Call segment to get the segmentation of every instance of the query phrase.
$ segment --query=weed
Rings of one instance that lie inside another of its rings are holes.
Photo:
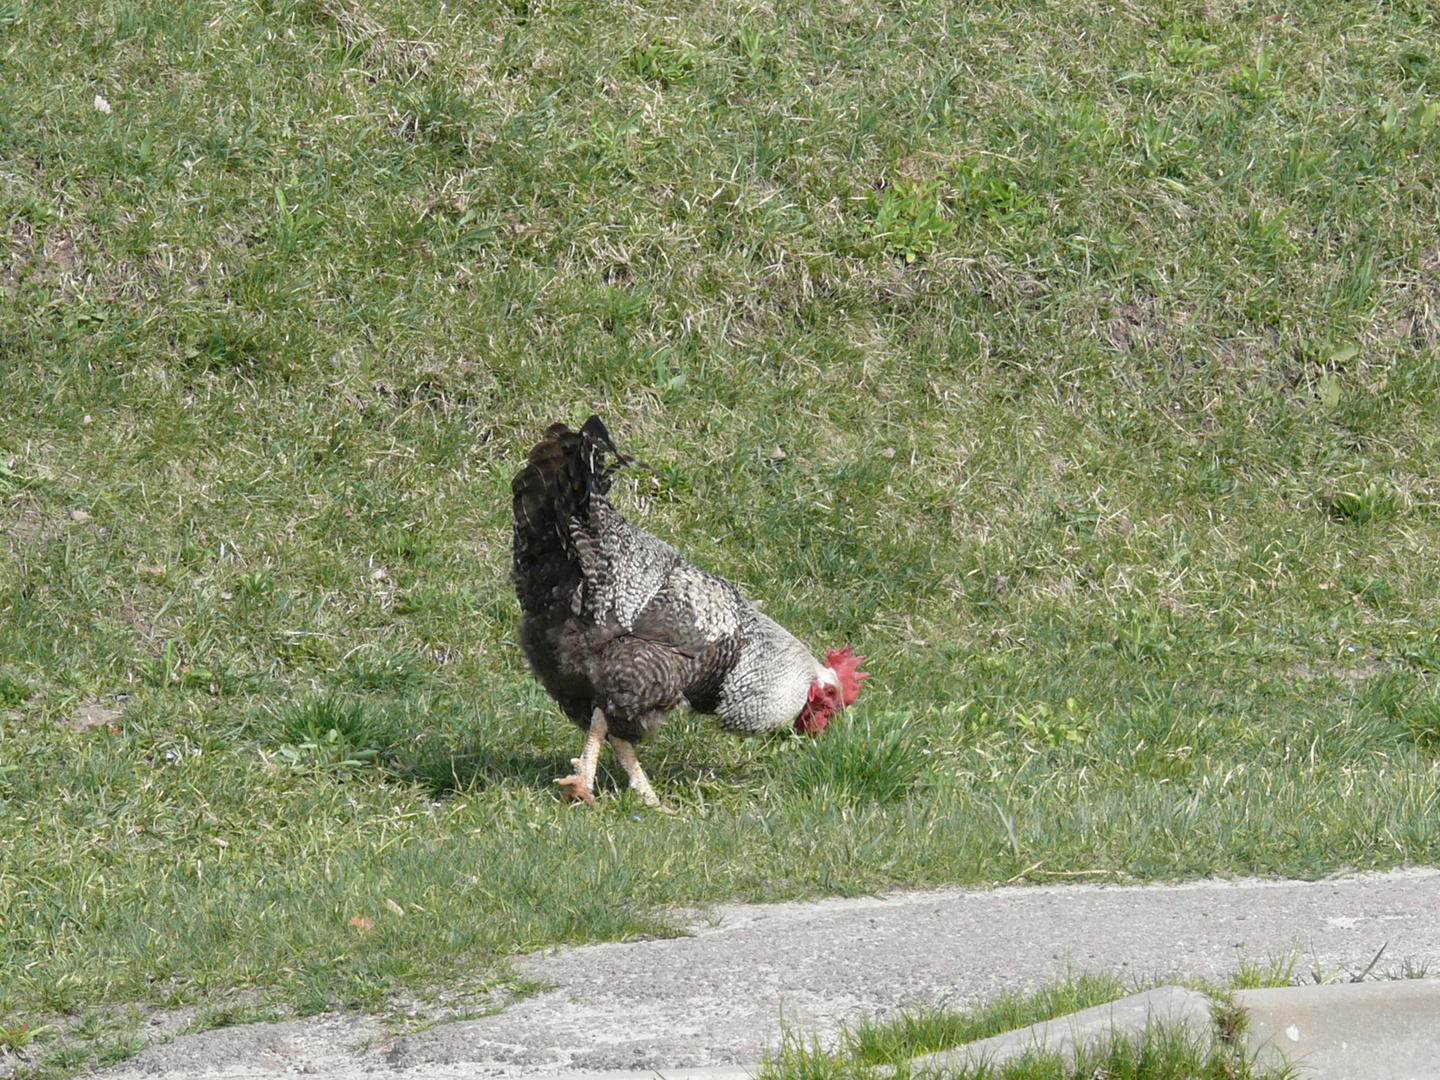
[[[1339,519],[1360,525],[1387,520],[1395,516],[1399,509],[1399,502],[1393,491],[1380,481],[1373,481],[1362,490],[1336,492],[1326,497],[1325,502],[1332,515]]]
[[[0,1049],[13,1051],[21,1049],[31,1043],[40,1033],[40,1029],[35,1029],[26,1021],[12,1027],[0,1022]]]
[[[958,224],[946,215],[939,196],[940,185],[938,181],[927,184],[913,184],[900,181],[866,197],[864,232],[905,263],[912,263],[920,256],[935,251],[942,242],[954,235]]]
[[[973,215],[995,221],[1003,221],[1034,216],[1036,196],[1022,189],[1018,181],[994,168],[983,165],[974,157],[955,164],[947,173],[946,179],[953,192],[953,199]]]
[[[357,702],[340,700],[333,697],[316,696],[285,707],[270,722],[279,743],[277,751],[281,759],[295,766],[320,766],[344,771],[357,769],[375,763],[385,746],[376,744],[382,741],[381,733],[365,707]]]
[[[673,45],[659,40],[655,40],[643,46],[638,46],[631,51],[628,58],[628,64],[632,72],[641,78],[665,87],[685,81],[694,73],[697,65],[697,58],[694,51],[686,47]]]
[[[1166,58],[1170,63],[1183,67],[1210,67],[1218,63],[1217,55],[1220,50],[1219,46],[1203,39],[1194,39],[1178,29],[1166,42]]]
[[[1295,969],[1299,956],[1292,955],[1284,958],[1273,958],[1263,966],[1244,960],[1231,978],[1231,986],[1237,990],[1292,986],[1295,980]],[[1238,1021],[1232,1021],[1227,1025],[1222,1025],[1222,1031],[1228,1027],[1232,1029]]]
[[[32,686],[0,670],[0,708],[11,708],[22,704],[29,699],[33,692]]]
[[[739,60],[745,72],[753,76],[765,73],[774,73],[779,67],[773,55],[775,44],[772,34],[759,28],[741,26],[731,40],[732,50]]]
[[[1428,978],[1430,969],[1428,963],[1407,958],[1402,963],[1400,971],[1400,977],[1406,979],[1423,979]]]
[[[1087,726],[1078,714],[1078,703],[1071,697],[1058,712],[1042,703],[1027,711],[1016,713],[1014,724],[1022,741],[1040,747],[1056,748],[1068,745],[1080,745],[1084,743],[1087,733]]]

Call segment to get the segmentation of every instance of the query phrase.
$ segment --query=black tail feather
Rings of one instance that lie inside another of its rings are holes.
[[[607,494],[614,472],[627,465],[647,467],[617,449],[600,417],[592,415],[577,433],[562,423],[554,423],[531,451],[527,463],[512,480],[514,519],[512,577],[523,610],[532,612],[569,599],[593,571],[593,545],[586,542],[591,514],[591,496]]]

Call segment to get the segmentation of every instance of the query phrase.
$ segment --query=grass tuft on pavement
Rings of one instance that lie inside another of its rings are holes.
[[[964,1011],[938,1007],[904,1011],[889,1021],[866,1019],[843,1031],[833,1047],[790,1031],[763,1064],[759,1080],[871,1080],[933,1076],[969,1080],[1094,1080],[1095,1076],[1134,1080],[1287,1080],[1293,1069],[1262,1067],[1248,1056],[1242,1039],[1249,1015],[1231,1002],[1229,991],[1213,987],[1205,988],[1214,999],[1215,1033],[1213,1039],[1163,1024],[1148,1025],[1141,1033],[1115,1032],[1110,1037],[1082,1043],[1072,1054],[1038,1049],[1006,1062],[984,1062],[971,1066],[916,1066],[916,1058],[1062,1017],[1152,988],[1111,974],[1072,975],[1033,992],[1001,994]],[[1267,971],[1250,965],[1232,986],[1290,985],[1288,968],[1273,963]]]

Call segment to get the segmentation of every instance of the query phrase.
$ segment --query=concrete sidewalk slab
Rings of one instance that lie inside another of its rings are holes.
[[[1213,1002],[1208,995],[1172,984],[1051,1020],[913,1060],[910,1066],[917,1072],[956,1071],[983,1065],[998,1066],[1037,1051],[1061,1054],[1072,1061],[1077,1047],[1089,1046],[1115,1038],[1139,1038],[1152,1026],[1183,1033],[1196,1040],[1209,1040],[1214,1035]]]
[[[1433,1080],[1440,1077],[1440,980],[1425,979],[1252,990],[1236,993],[1236,1001],[1250,1014],[1249,1044],[1261,1065],[1288,1062],[1297,1066],[1297,1080]]]

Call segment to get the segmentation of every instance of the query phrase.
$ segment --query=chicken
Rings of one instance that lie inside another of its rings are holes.
[[[513,582],[522,612],[518,640],[529,667],[567,717],[588,734],[580,757],[571,761],[575,772],[556,781],[567,799],[593,802],[597,761],[607,739],[632,788],[647,805],[661,805],[636,756],[635,745],[659,728],[670,711],[681,705],[716,716],[722,729],[739,734],[758,734],[788,727],[813,734],[822,732],[834,714],[854,703],[866,674],[850,648],[830,650],[822,665],[805,645],[744,598],[735,584],[693,566],[668,544],[626,521],[606,498],[616,469],[641,463],[617,450],[600,418],[592,415],[577,433],[562,424],[552,424],[513,480]]]

